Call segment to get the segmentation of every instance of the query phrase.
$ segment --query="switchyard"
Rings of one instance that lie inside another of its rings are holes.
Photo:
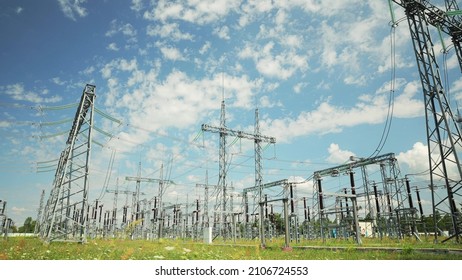
[[[451,107],[442,81],[431,35],[435,28],[439,34],[450,37],[462,71],[462,14],[455,0],[446,0],[444,10],[427,1],[415,0],[389,0],[393,29],[406,19],[418,68],[424,102],[426,131],[428,150],[428,185],[418,185],[413,182],[413,174],[402,174],[395,153],[382,153],[379,148],[369,157],[350,157],[346,163],[316,171],[299,181],[288,178],[270,182],[264,178],[263,145],[277,145],[277,138],[261,134],[259,110],[255,108],[254,131],[229,128],[226,122],[226,109],[225,98],[221,101],[219,125],[201,124],[202,133],[219,135],[218,180],[211,182],[206,171],[204,182],[196,185],[197,192],[183,193],[175,200],[165,197],[166,189],[177,184],[162,166],[157,174],[142,174],[142,161],[134,163],[139,167],[136,175],[126,175],[122,180],[136,184],[134,189],[121,189],[121,181],[104,190],[106,201],[90,196],[92,186],[91,171],[93,144],[104,145],[93,140],[94,132],[113,137],[96,126],[95,115],[101,116],[111,123],[119,120],[96,108],[97,86],[88,84],[84,87],[64,148],[60,155],[51,188],[42,192],[35,231],[44,242],[69,241],[83,243],[95,238],[144,240],[181,239],[212,243],[218,240],[231,243],[241,240],[258,240],[261,247],[266,247],[268,240],[284,238],[284,249],[306,240],[317,240],[350,239],[360,246],[365,238],[389,238],[398,240],[410,237],[418,241],[425,235],[432,236],[435,242],[460,242],[462,230],[461,200],[462,192],[462,169],[459,157],[462,150],[462,136],[459,117]],[[227,175],[230,161],[229,139],[253,142],[255,181],[241,189],[236,189]],[[0,201],[0,234],[7,230],[6,202]],[[431,212],[424,213],[421,197],[423,193],[431,197]],[[394,13],[395,6],[404,10],[405,18],[396,21]],[[145,192],[143,185],[153,186],[154,191]],[[109,162],[111,167],[115,158],[113,153]],[[107,203],[107,197],[111,197],[111,203]],[[431,225],[426,221],[431,217]]]

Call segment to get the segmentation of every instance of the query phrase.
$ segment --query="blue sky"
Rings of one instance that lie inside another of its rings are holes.
[[[264,182],[288,178],[293,181],[302,181],[318,170],[347,162],[350,156],[366,157],[374,154],[396,153],[403,175],[427,170],[425,125],[421,87],[406,21],[401,21],[395,29],[391,28],[388,1],[223,0],[95,1],[75,0],[17,1],[7,0],[0,3],[1,64],[0,69],[0,199],[8,202],[7,213],[20,225],[28,215],[36,218],[41,190],[50,191],[54,175],[53,162],[63,148],[76,108],[68,105],[78,102],[86,82],[96,85],[96,108],[121,122],[114,122],[97,113],[94,125],[108,134],[95,132],[95,140],[104,146],[93,145],[90,201],[101,197],[112,151],[116,159],[110,173],[109,189],[114,189],[118,178],[120,189],[134,190],[134,184],[124,180],[125,176],[135,176],[140,161],[144,177],[159,178],[162,163],[167,177],[176,183],[167,189],[165,202],[190,201],[203,197],[203,190],[196,188],[196,183],[204,183],[207,171],[211,185],[218,181],[218,137],[212,133],[201,133],[201,123],[219,125],[221,99],[225,97],[228,128],[253,132],[255,108],[259,108],[261,134],[276,137],[276,146],[264,146],[263,174]],[[228,178],[237,194],[254,183],[253,142],[231,138]],[[460,99],[462,83],[454,50],[442,54],[440,40],[434,35],[435,48],[453,105]],[[385,141],[381,141],[392,95],[392,125]],[[308,181],[297,189],[299,196],[310,195],[312,183]],[[157,193],[157,185],[148,184],[141,187],[149,198]],[[426,177],[413,176],[414,185],[427,186]],[[397,19],[403,18],[403,10],[394,4]],[[102,197],[110,208],[112,195]],[[446,45],[450,47],[450,39],[445,37]]]

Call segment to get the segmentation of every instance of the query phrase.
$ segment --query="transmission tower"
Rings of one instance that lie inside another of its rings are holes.
[[[93,121],[94,103],[96,98],[94,85],[87,84],[84,89],[82,95],[65,147],[60,156],[49,198],[48,198],[41,224],[40,236],[47,242],[59,240],[86,242],[87,228],[87,211],[89,184],[89,171]]]
[[[460,212],[457,208],[456,201],[462,194],[462,171],[458,154],[462,147],[461,133],[451,109],[441,80],[439,68],[434,52],[432,39],[430,35],[429,25],[435,26],[439,29],[451,35],[461,67],[460,41],[462,28],[460,17],[454,17],[454,9],[458,9],[456,1],[446,1],[446,7],[449,11],[444,11],[432,5],[428,1],[416,0],[392,0],[404,8],[408,23],[422,86],[425,106],[426,126],[430,173],[430,187],[432,191],[433,212],[435,228],[435,241],[437,241],[437,233],[441,226],[436,214],[441,212],[451,216],[451,236],[442,242],[455,237],[458,242],[462,229],[462,220]],[[445,189],[444,194],[438,192],[439,188]]]
[[[225,103],[223,99],[221,106],[220,127],[210,126],[212,125],[202,124],[202,131],[207,131],[215,133],[219,133],[220,137],[219,158],[219,181],[217,185],[220,187],[221,193],[219,194],[221,198],[221,205],[222,211],[220,217],[220,225],[223,230],[226,223],[226,213],[233,209],[228,209],[227,201],[228,199],[226,181],[227,172],[226,169],[226,136],[231,136],[253,140],[255,144],[255,177],[258,185],[261,185],[262,178],[261,171],[261,143],[264,142],[275,144],[277,140],[273,137],[265,136],[260,134],[258,120],[258,108],[255,114],[256,118],[255,133],[253,134],[227,128],[225,121]],[[261,196],[262,192],[260,186],[259,195],[259,202],[262,202],[262,197]]]

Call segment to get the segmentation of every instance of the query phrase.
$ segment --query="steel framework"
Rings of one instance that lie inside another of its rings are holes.
[[[439,222],[436,215],[441,212],[451,216],[452,230],[450,237],[442,242],[455,237],[458,242],[462,231],[462,217],[455,201],[462,196],[462,171],[459,156],[462,146],[461,132],[449,103],[441,80],[439,67],[434,52],[432,39],[430,34],[429,25],[433,25],[451,35],[462,70],[461,48],[460,43],[462,31],[462,22],[453,9],[458,9],[456,1],[446,1],[447,12],[432,5],[427,1],[417,0],[392,0],[404,8],[408,23],[423,91],[425,108],[426,126],[430,173],[430,187],[432,191],[433,213],[435,228],[435,232],[439,232]],[[444,193],[438,192],[440,188],[445,189]],[[437,233],[434,240],[437,241]]]
[[[2,235],[7,233],[6,232],[8,229],[7,222],[8,220],[6,214],[6,206],[7,202],[5,201],[0,200],[0,236],[4,236]]]
[[[41,222],[43,213],[45,194],[45,190],[42,190],[39,207],[37,213],[37,217],[35,226],[34,231],[35,234],[37,234],[40,232]]]
[[[264,142],[275,144],[277,140],[273,137],[265,136],[260,134],[259,120],[257,108],[255,112],[255,123],[254,134],[244,132],[227,128],[225,118],[225,103],[223,99],[221,106],[220,126],[218,127],[205,124],[201,126],[202,130],[219,134],[220,138],[219,155],[219,179],[218,184],[220,191],[217,197],[217,203],[215,207],[216,212],[221,205],[219,226],[220,224],[220,232],[222,231],[223,236],[226,237],[226,233],[224,230],[225,224],[227,223],[226,219],[227,213],[231,213],[233,209],[229,209],[228,202],[226,175],[227,177],[226,164],[227,160],[226,155],[226,136],[231,136],[253,140],[255,148],[255,175],[256,185],[259,186],[259,192],[258,203],[262,202],[262,190],[261,186],[262,182],[262,177],[261,168],[262,170],[261,155],[262,152],[261,143]],[[262,235],[262,223],[260,226],[260,235]],[[259,216],[263,216],[261,212]]]
[[[344,236],[349,236],[352,231],[357,237],[357,222],[353,222],[358,218],[354,213],[356,209],[350,207],[349,202],[356,203],[360,200],[365,200],[365,212],[362,219],[370,221],[374,228],[374,234],[385,235],[393,237],[415,234],[411,226],[414,220],[415,208],[406,206],[410,196],[405,195],[405,181],[401,174],[397,161],[393,152],[375,157],[355,159],[349,163],[313,172],[313,203],[312,207],[314,220],[312,224],[317,227],[315,235],[324,238],[329,235],[327,229],[331,227],[345,233]],[[325,187],[322,183],[322,178],[328,176],[338,177],[346,174],[349,178],[349,187],[339,188],[334,192],[326,192]],[[381,182],[370,181],[367,169],[369,165],[378,165],[380,170]],[[360,168],[363,182],[362,189],[356,186],[354,174]],[[337,225],[329,226],[326,219],[328,215],[336,215]],[[335,197],[335,202],[328,206],[327,199]],[[382,185],[379,191],[376,185]]]
[[[86,242],[87,235],[89,176],[90,156],[91,150],[94,104],[96,96],[94,85],[87,84],[84,89],[81,98],[65,147],[60,156],[50,194],[46,204],[41,222],[40,235],[45,242],[49,242],[57,240],[69,241]]]

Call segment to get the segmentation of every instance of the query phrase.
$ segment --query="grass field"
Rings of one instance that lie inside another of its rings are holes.
[[[443,244],[434,244],[431,240],[420,242],[413,239],[403,240],[387,240],[369,239],[363,240],[363,246],[358,246],[351,240],[306,241],[291,244],[292,250],[287,251],[282,250],[283,240],[274,240],[268,243],[266,248],[262,249],[257,240],[251,241],[240,241],[235,244],[231,242],[218,241],[211,245],[185,240],[158,240],[154,241],[109,239],[93,239],[84,244],[62,242],[44,243],[39,239],[34,237],[11,237],[7,239],[0,239],[0,260],[452,260],[462,260],[462,245],[451,242]]]

